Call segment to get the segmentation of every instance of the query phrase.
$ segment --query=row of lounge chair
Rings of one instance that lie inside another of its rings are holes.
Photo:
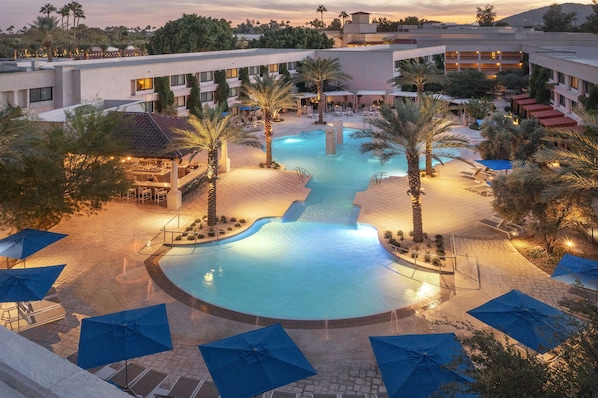
[[[55,290],[53,287],[43,300],[35,301],[10,303],[10,302],[0,303],[0,324],[5,327],[13,331],[20,332],[63,319],[66,317],[66,311],[59,301]]]
[[[479,167],[472,171],[462,171],[461,173],[463,177],[474,180],[473,181],[462,184],[461,187],[467,190],[478,194],[484,196],[493,196],[493,191],[489,181],[492,179],[493,175],[483,168]]]

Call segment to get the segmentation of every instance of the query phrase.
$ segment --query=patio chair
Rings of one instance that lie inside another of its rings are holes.
[[[219,393],[215,385],[212,381],[207,381],[206,379],[197,392],[195,396],[195,398],[218,398],[220,394]]]
[[[128,382],[129,386],[134,384],[141,376],[147,372],[146,368],[135,363],[128,362],[126,366],[126,371],[124,366],[110,378],[107,380],[111,383],[119,387],[124,388]]]
[[[274,390],[271,395],[270,398],[296,398],[297,396],[297,394],[292,392],[288,392],[276,390]]]
[[[511,238],[511,232],[503,227],[504,219],[493,215],[490,218],[477,221],[476,227],[480,225],[490,228],[502,233],[506,234],[509,239]]]
[[[151,392],[155,389],[166,379],[167,375],[164,373],[153,370],[149,370],[147,373],[143,374],[140,378],[136,380],[134,384],[130,384],[129,389],[136,395],[143,397],[149,396]]]
[[[158,204],[162,201],[164,201],[166,200],[168,191],[166,189],[160,188],[162,189],[155,189],[154,195],[154,199],[157,204]]]
[[[166,397],[181,398],[189,398],[193,397],[196,391],[200,385],[201,381],[196,379],[185,377],[180,377],[174,384],[167,394],[165,395]]]
[[[139,190],[137,199],[143,203],[144,203],[145,200],[151,200],[151,189],[147,187],[140,187]]]

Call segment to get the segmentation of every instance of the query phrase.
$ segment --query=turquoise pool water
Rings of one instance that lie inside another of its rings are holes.
[[[406,164],[397,159],[382,166],[371,155],[359,153],[359,142],[348,137],[349,131],[345,131],[345,142],[337,150],[337,155],[326,155],[324,149],[324,131],[315,131],[274,140],[273,152],[275,159],[289,168],[301,167],[309,171],[312,176],[309,186],[312,190],[305,203],[291,206],[282,219],[259,220],[250,230],[239,237],[223,240],[218,243],[174,248],[160,260],[160,266],[167,277],[181,289],[200,300],[226,309],[262,317],[299,320],[331,320],[363,317],[387,312],[413,304],[437,290],[438,276],[431,273],[426,281],[416,281],[401,275],[402,265],[396,263],[379,243],[376,229],[355,223],[360,209],[352,204],[356,192],[367,189],[371,175],[382,170],[389,175],[405,175]]]

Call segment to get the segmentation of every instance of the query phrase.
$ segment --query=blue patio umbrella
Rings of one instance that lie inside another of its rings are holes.
[[[560,344],[565,340],[576,330],[569,316],[558,309],[537,300],[517,290],[513,290],[467,312],[472,316],[497,329],[528,347],[542,354],[552,349]]]
[[[475,160],[475,161],[492,170],[499,171],[505,171],[510,170],[512,169],[512,165],[511,161],[507,160]]]
[[[126,362],[129,359],[157,353],[173,349],[165,304],[152,306],[83,319],[81,327],[77,365],[85,369],[91,368],[125,360],[125,370],[127,369]],[[128,384],[128,376],[125,383]]]
[[[64,268],[64,265],[58,265],[43,267],[16,269],[10,269],[0,270],[0,302],[17,302],[42,300],[46,295]],[[17,330],[19,329],[20,317],[19,311],[17,311]]]
[[[264,328],[244,333],[210,343],[200,345],[199,349],[217,388],[222,398],[242,398],[255,396],[276,388],[316,374],[316,372],[293,341],[279,323]]]
[[[64,268],[64,265],[58,265],[43,267],[16,269],[10,269],[0,270],[0,302],[17,302],[42,300],[46,295]]]
[[[465,375],[465,371],[473,365],[453,332],[445,334],[428,334],[389,336],[371,336],[370,341],[381,373],[390,398],[415,397],[428,397],[439,390],[443,384],[456,383],[451,385],[462,389],[461,393],[455,396],[460,397],[471,397],[476,396],[464,393],[464,385],[474,380]]]
[[[551,276],[551,278],[574,285],[580,285],[588,289],[598,291],[598,261],[583,258],[568,254],[564,254]]]
[[[0,240],[0,256],[22,260],[31,255],[68,235],[57,233],[46,231],[31,229],[27,228],[17,233]]]

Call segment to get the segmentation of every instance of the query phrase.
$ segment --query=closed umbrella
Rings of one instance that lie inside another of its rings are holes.
[[[464,397],[475,396],[466,393],[466,384],[474,380],[464,374],[472,365],[463,348],[453,332],[444,334],[425,334],[390,336],[371,336],[370,341],[386,388],[390,398],[401,398],[405,397],[418,398],[426,398],[439,391],[442,385],[450,385],[460,391],[455,397]]]
[[[472,316],[497,329],[528,347],[542,354],[556,347],[569,337],[576,330],[569,316],[558,309],[537,300],[517,290],[513,290],[467,312]]]
[[[200,345],[199,349],[217,388],[222,398],[248,398],[316,374],[316,372],[293,341],[279,323],[264,328],[244,333],[210,343]]]
[[[85,369],[91,368],[125,360],[125,372],[127,368],[126,360],[173,349],[165,304],[152,306],[83,319],[81,327],[77,365]],[[125,387],[128,388],[128,375],[126,375]]]

